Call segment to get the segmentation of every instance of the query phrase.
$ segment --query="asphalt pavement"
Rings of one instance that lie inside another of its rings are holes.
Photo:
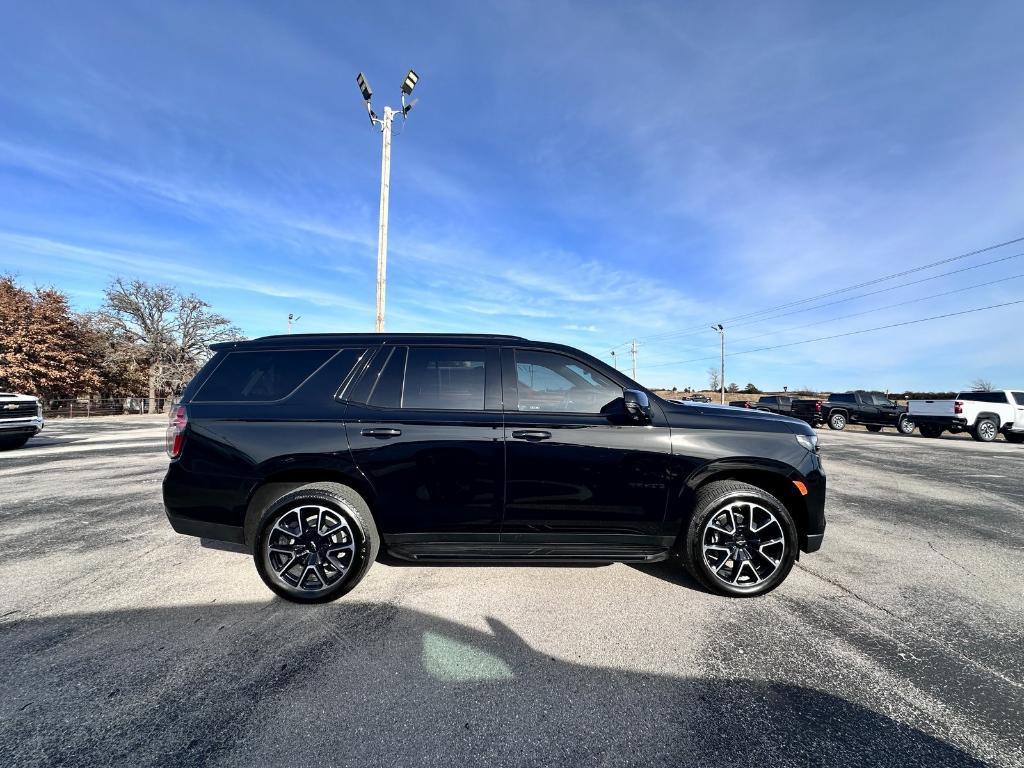
[[[374,565],[363,583],[339,602],[313,607],[284,603],[263,587],[248,556],[172,533],[162,511],[159,486],[165,466],[162,418],[126,417],[53,422],[22,450],[0,454],[0,660],[0,760],[6,765],[544,766],[699,765],[1024,766],[1024,471],[1024,446],[866,432],[819,432],[829,484],[828,527],[823,550],[803,557],[784,585],[766,597],[740,600],[709,595],[671,563],[648,566],[510,567]]]

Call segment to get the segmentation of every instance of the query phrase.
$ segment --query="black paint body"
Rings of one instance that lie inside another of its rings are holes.
[[[171,461],[163,486],[166,513],[177,532],[253,545],[255,520],[272,489],[313,481],[339,482],[357,488],[371,507],[386,553],[408,559],[658,560],[666,556],[691,512],[696,488],[708,480],[734,478],[763,487],[788,505],[797,524],[803,552],[819,549],[824,531],[825,478],[818,456],[795,439],[814,432],[802,421],[761,412],[699,404],[677,404],[662,400],[599,360],[572,348],[504,336],[320,335],[273,337],[218,346],[216,356],[186,389],[182,399],[189,419],[181,456]],[[374,407],[366,401],[393,347],[471,347],[486,358],[486,394],[482,410],[434,410]],[[650,401],[649,423],[637,424],[613,404],[601,414],[519,411],[515,359],[516,350],[555,352],[573,358],[623,389],[646,391]],[[203,402],[195,396],[228,351],[323,349],[334,355],[288,396],[273,402]],[[333,354],[338,350],[365,350],[352,369],[352,352]],[[798,493],[794,481],[804,483],[806,495]]]

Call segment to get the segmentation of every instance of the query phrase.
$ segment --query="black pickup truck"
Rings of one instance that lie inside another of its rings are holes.
[[[916,426],[908,416],[906,407],[896,405],[883,394],[861,391],[832,394],[827,400],[799,399],[794,401],[791,415],[813,425],[826,424],[833,430],[842,430],[849,424],[859,424],[865,426],[870,432],[878,432],[884,427],[895,427],[901,434],[911,434]]]
[[[746,400],[730,402],[731,407],[732,406],[765,411],[788,416],[792,414],[792,406],[794,399],[790,396],[781,396],[771,395],[760,397],[758,401]]]

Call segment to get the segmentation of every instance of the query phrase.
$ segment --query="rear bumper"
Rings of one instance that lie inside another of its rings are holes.
[[[909,417],[917,427],[924,426],[935,427],[940,428],[946,431],[958,432],[967,429],[968,424],[967,419],[949,416],[911,415]]]
[[[239,527],[199,520],[176,514],[165,507],[165,511],[172,527],[176,533],[231,543],[244,544],[243,528]]]

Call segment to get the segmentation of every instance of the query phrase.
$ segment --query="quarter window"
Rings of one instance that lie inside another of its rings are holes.
[[[338,351],[337,350],[293,350],[237,351],[228,353],[202,386],[194,399],[199,402],[214,401],[254,402],[279,400],[289,395],[306,379]]]
[[[518,386],[518,410],[563,413],[600,413],[602,408],[622,396],[622,388],[597,371],[569,357],[555,353],[515,349],[516,371]]]
[[[1013,395],[1017,405],[1024,406],[1024,392],[1014,392]]]

